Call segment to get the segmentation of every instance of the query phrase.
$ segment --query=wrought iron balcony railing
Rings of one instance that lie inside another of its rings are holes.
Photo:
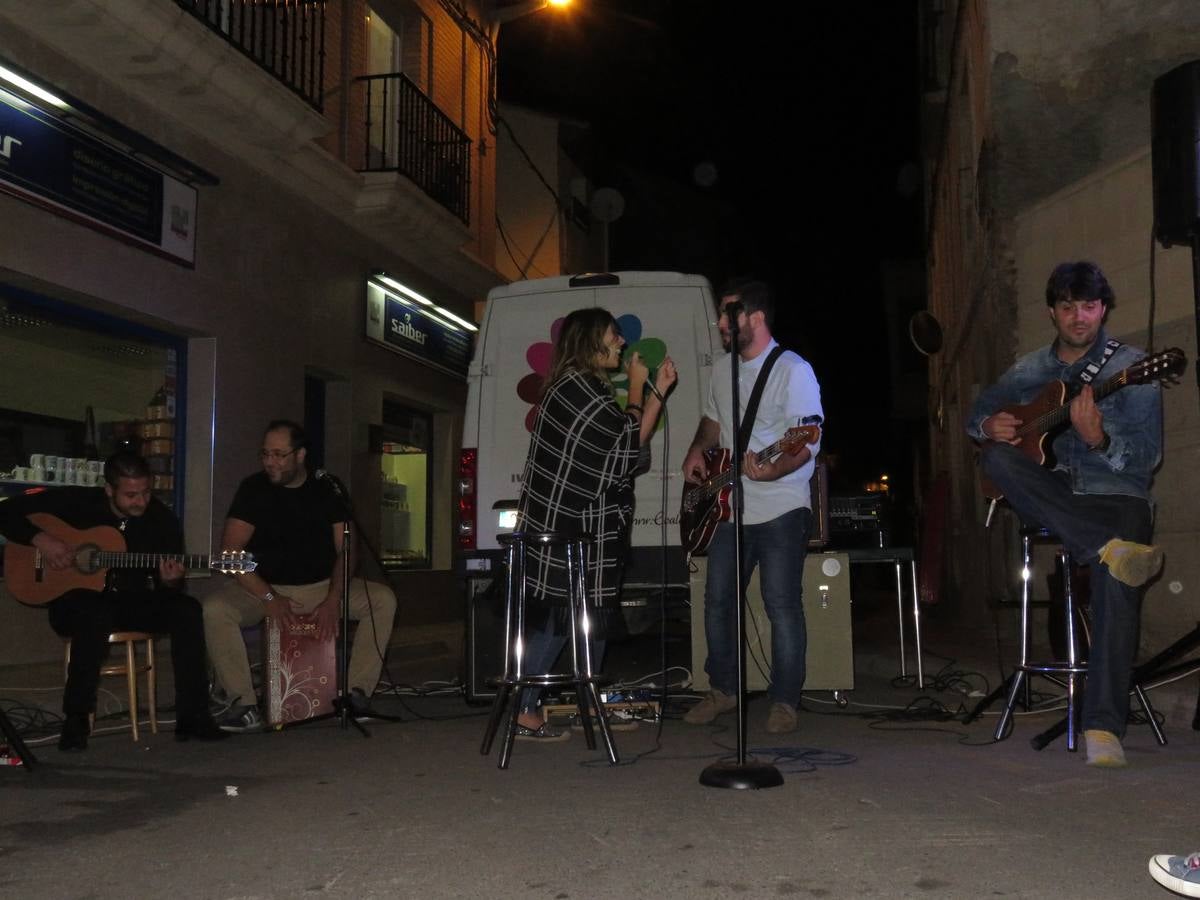
[[[318,110],[322,110],[322,98],[325,51],[325,0],[174,0],[180,7],[197,18]]]
[[[355,84],[362,85],[363,94],[357,99],[364,114],[365,135],[364,162],[359,172],[396,171],[411,180],[427,194],[468,225],[470,210],[470,138],[453,123],[414,83],[400,72],[358,77]]]

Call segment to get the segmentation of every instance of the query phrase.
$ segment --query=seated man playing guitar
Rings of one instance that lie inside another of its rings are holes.
[[[698,486],[714,476],[712,449],[733,447],[735,431],[747,427],[732,420],[732,352],[739,354],[739,394],[743,418],[751,423],[743,465],[743,592],[756,565],[759,569],[764,607],[771,624],[770,708],[766,725],[769,733],[789,733],[797,728],[797,711],[806,674],[807,635],[801,594],[805,554],[812,526],[810,483],[819,446],[819,430],[795,427],[823,420],[819,386],[810,364],[793,352],[782,350],[771,334],[775,305],[772,290],[760,281],[730,284],[718,299],[718,325],[728,354],[714,363],[704,414],[682,466],[685,480]],[[735,523],[721,520],[712,531],[705,591],[705,629],[708,652],[705,669],[710,678],[711,692],[683,716],[688,724],[706,724],[736,707],[738,690],[736,609],[741,597],[735,578]],[[733,348],[730,315],[734,316],[739,330],[737,346]],[[754,410],[755,384],[764,373],[758,404]],[[694,542],[684,535],[684,544],[694,550]]]
[[[1126,764],[1121,743],[1128,717],[1130,680],[1138,630],[1140,586],[1154,576],[1162,565],[1162,552],[1149,544],[1152,528],[1151,479],[1161,456],[1162,408],[1158,366],[1149,366],[1143,351],[1108,339],[1102,326],[1116,299],[1100,268],[1089,262],[1060,263],[1048,280],[1045,296],[1056,338],[1051,344],[1024,356],[976,398],[966,432],[983,443],[981,469],[1026,524],[1048,528],[1080,563],[1092,565],[1092,630],[1083,718],[1088,765],[1119,766]],[[1180,351],[1166,351],[1165,378],[1183,362]],[[1054,453],[1053,468],[1044,466],[1047,449]]]
[[[0,533],[10,542],[5,551],[5,573],[11,592],[22,598],[21,579],[32,581],[55,580],[70,589],[48,601],[49,623],[60,636],[73,640],[63,703],[65,719],[58,745],[61,751],[86,750],[90,730],[89,715],[95,711],[100,668],[108,652],[108,634],[123,630],[169,633],[176,694],[176,739],[216,740],[229,736],[217,727],[208,711],[208,688],[202,615],[199,603],[180,591],[185,569],[179,558],[183,543],[182,529],[174,513],[150,494],[151,474],[146,462],[134,453],[119,452],[105,462],[103,487],[63,487],[24,494],[0,504]],[[142,557],[141,564],[154,563],[154,568],[110,568],[98,591],[87,540],[103,541],[110,531],[116,544]],[[85,586],[71,587],[73,574]],[[46,602],[36,597],[29,602]]]

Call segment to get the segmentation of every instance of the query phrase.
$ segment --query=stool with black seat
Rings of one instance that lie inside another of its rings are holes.
[[[1034,675],[1041,675],[1066,688],[1067,710],[1063,722],[1030,741],[1033,748],[1039,750],[1065,730],[1067,737],[1067,750],[1073,752],[1077,750],[1080,709],[1078,702],[1080,676],[1086,677],[1087,661],[1080,658],[1079,648],[1086,643],[1086,629],[1081,643],[1076,624],[1084,621],[1076,609],[1076,594],[1072,576],[1072,559],[1069,552],[1056,537],[1044,528],[1022,525],[1020,532],[1022,552],[1019,662],[1006,683],[1007,701],[994,733],[994,740],[1004,739],[1024,684],[1024,706],[1030,708],[1029,678]],[[1031,583],[1033,576],[1033,546],[1038,543],[1054,543],[1059,545],[1058,554],[1062,569],[1062,588],[1064,604],[1066,660],[1030,661],[1031,614]],[[1167,743],[1148,699],[1140,684],[1132,686],[1160,745]]]
[[[121,643],[125,645],[124,662],[101,666],[100,676],[115,676],[124,675],[126,679],[132,737],[135,742],[139,740],[138,705],[138,675],[145,672],[147,680],[147,701],[151,732],[157,735],[157,700],[156,667],[154,647],[155,634],[136,631],[119,631],[108,634],[107,642],[111,645]],[[71,656],[71,642],[69,638],[65,643],[64,658],[64,676],[69,669]],[[145,643],[144,663],[138,664],[135,648],[137,643]]]
[[[488,682],[497,688],[480,752],[488,756],[510,697],[513,705],[509,711],[498,764],[503,770],[508,767],[516,733],[522,692],[526,688],[574,686],[580,719],[589,750],[596,747],[589,706],[595,709],[595,717],[611,765],[619,761],[611,730],[604,715],[598,688],[612,681],[594,672],[589,641],[590,624],[586,582],[588,548],[594,543],[593,535],[550,532],[515,532],[497,536],[505,550],[507,574],[504,620],[505,653],[503,675]],[[561,546],[565,552],[568,583],[568,605],[572,672],[562,674],[525,672],[526,565],[528,549],[532,546],[547,550]]]

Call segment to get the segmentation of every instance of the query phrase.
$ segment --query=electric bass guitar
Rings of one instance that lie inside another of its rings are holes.
[[[257,565],[252,554],[242,551],[224,551],[218,556],[126,552],[124,537],[118,529],[105,525],[78,531],[47,512],[28,515],[29,520],[43,531],[75,548],[74,566],[64,569],[52,569],[39,550],[32,546],[9,542],[4,545],[4,575],[7,589],[17,600],[30,605],[44,605],[72,589],[104,590],[109,569],[139,569],[156,568],[163,560],[177,560],[189,569],[210,569],[227,574],[253,573]]]
[[[1008,406],[999,411],[1011,414],[1022,421],[1015,435],[1021,440],[1015,446],[1039,465],[1047,464],[1053,439],[1070,420],[1070,400],[1068,387],[1063,381],[1049,382],[1029,404]],[[1186,362],[1185,354],[1179,348],[1169,348],[1158,353],[1147,356],[1098,385],[1093,385],[1094,399],[1098,402],[1123,387],[1159,381],[1169,385],[1175,383]],[[1004,493],[990,480],[981,477],[981,485],[986,498],[993,500],[1001,499]]]
[[[710,476],[700,484],[684,484],[679,521],[682,546],[690,555],[701,555],[705,553],[718,524],[729,519],[732,512],[731,499],[733,484],[732,451],[727,448],[715,448],[706,452],[705,457]],[[820,438],[821,430],[819,425],[805,425],[789,429],[780,440],[759,452],[755,458],[759,465],[767,464],[784,453],[794,455]]]

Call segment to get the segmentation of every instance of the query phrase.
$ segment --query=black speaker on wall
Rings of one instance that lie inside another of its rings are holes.
[[[1191,245],[1194,236],[1200,235],[1200,88],[1200,59],[1179,66],[1156,79],[1153,85],[1151,108],[1154,235],[1165,248],[1176,244]]]

